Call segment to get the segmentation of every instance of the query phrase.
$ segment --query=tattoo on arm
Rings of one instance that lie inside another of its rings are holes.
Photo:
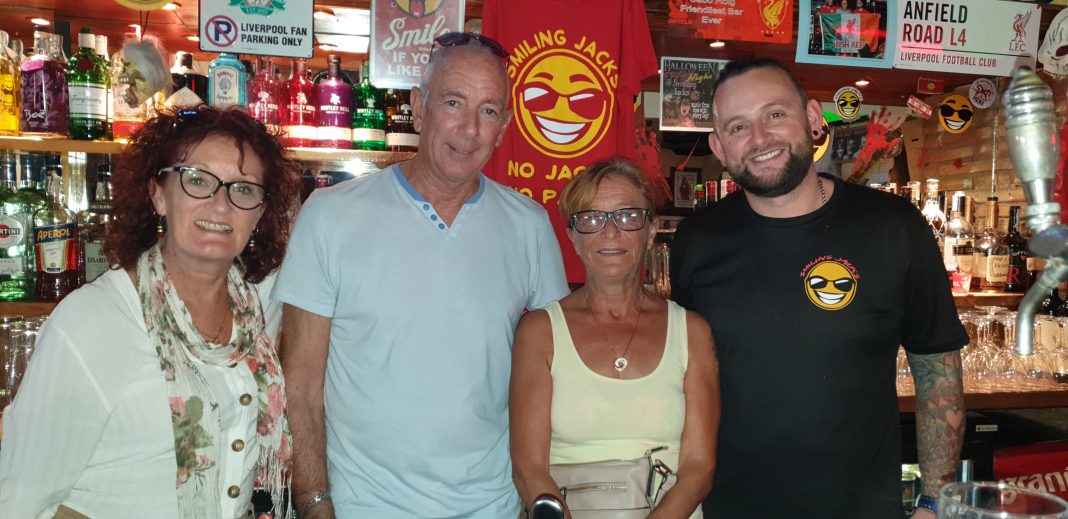
[[[907,353],[916,388],[916,420],[918,455],[923,478],[923,493],[936,497],[940,487],[954,480],[965,431],[965,410],[963,400],[961,361],[958,350],[953,352],[925,355]]]

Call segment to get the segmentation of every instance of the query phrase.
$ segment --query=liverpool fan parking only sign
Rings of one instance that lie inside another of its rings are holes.
[[[308,58],[313,55],[313,0],[201,0],[199,10],[199,48],[203,51]]]

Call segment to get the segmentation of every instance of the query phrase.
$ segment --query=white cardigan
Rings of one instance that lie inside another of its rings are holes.
[[[177,518],[176,463],[169,407],[157,353],[147,334],[136,289],[125,270],[112,270],[66,297],[41,328],[32,360],[15,400],[4,415],[4,434],[0,459],[0,517],[13,519],[50,518],[62,504],[90,517],[127,518]],[[256,433],[256,400],[242,406],[240,396],[247,393],[255,397],[256,383],[248,369],[201,367],[201,371],[221,406],[220,503],[224,518],[243,517],[250,505],[259,448]],[[272,339],[276,339],[280,321],[280,305],[268,302],[273,275],[258,286]],[[238,438],[245,443],[242,449],[233,449]]]

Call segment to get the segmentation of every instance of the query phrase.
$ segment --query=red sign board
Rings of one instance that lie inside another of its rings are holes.
[[[916,89],[917,93],[926,94],[940,94],[944,92],[944,80],[938,79],[920,77],[917,81],[917,85]]]
[[[387,0],[373,0],[371,8],[371,31],[369,47],[371,80],[377,88],[411,88],[418,85],[424,68],[428,62],[435,38],[445,33],[463,30],[464,1],[460,0],[413,0],[405,2],[395,2]]]
[[[914,96],[910,96],[907,102],[908,107],[926,120],[929,120],[933,114],[933,109],[931,105]]]
[[[1050,442],[999,449],[995,452],[994,463],[994,476],[1000,482],[1026,489],[1049,493],[1068,500],[1068,446],[1068,441],[1054,441]]]
[[[681,33],[695,37],[709,39],[750,41],[779,43],[791,43],[793,35],[794,0],[737,0],[730,2],[710,2],[706,0],[679,0],[668,2],[669,10],[668,24],[672,32]]]

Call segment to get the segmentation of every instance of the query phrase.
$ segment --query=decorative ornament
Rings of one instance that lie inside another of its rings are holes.
[[[971,83],[969,90],[969,99],[974,106],[979,109],[985,109],[991,107],[996,100],[996,88],[994,82],[986,78],[979,78]]]
[[[885,158],[895,156],[900,153],[900,147],[903,143],[902,135],[899,129],[905,120],[904,116],[894,114],[885,107],[881,107],[878,112],[873,113],[869,121],[867,134],[862,148],[857,155],[848,182],[858,183],[870,171],[873,166]]]
[[[172,0],[115,0],[115,2],[125,7],[135,10],[146,11],[160,9]]]
[[[946,97],[939,107],[938,114],[938,118],[941,125],[946,132],[952,134],[961,134],[969,128],[974,118],[974,108],[971,102],[963,96],[958,94],[954,94]]]
[[[856,87],[847,86],[839,89],[834,96],[834,103],[838,114],[844,121],[849,122],[856,120],[861,115],[861,105],[863,101],[863,95]]]
[[[1046,31],[1045,36],[1038,52],[1038,59],[1043,65],[1046,72],[1051,75],[1058,77],[1068,76],[1068,9],[1061,9],[1054,18]]]

